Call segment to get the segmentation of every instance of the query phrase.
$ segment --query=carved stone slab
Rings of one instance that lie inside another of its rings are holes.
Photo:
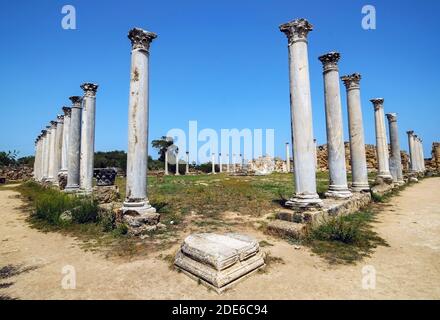
[[[263,255],[259,250],[259,243],[254,239],[244,235],[233,233],[224,234],[202,233],[188,236],[185,240],[176,256],[175,265],[186,273],[194,278],[200,279],[213,288],[218,292],[222,291],[231,284],[261,267],[265,265]]]

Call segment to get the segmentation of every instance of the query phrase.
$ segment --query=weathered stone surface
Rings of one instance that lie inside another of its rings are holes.
[[[120,195],[118,186],[95,186],[93,189],[93,196],[98,202],[99,203],[109,203],[116,202],[120,200]]]
[[[59,219],[64,222],[71,222],[73,218],[72,217],[72,212],[70,211],[66,211],[64,212],[60,215]]]
[[[276,220],[271,221],[268,225],[268,231],[277,235],[290,237],[291,238],[297,239],[301,238],[304,234],[306,226],[306,225],[302,223],[298,223],[289,221],[281,220],[276,219]],[[287,218],[287,216],[283,217]]]
[[[58,175],[58,185],[60,189],[60,190],[64,190],[67,184],[67,172],[60,172]]]
[[[228,286],[261,267],[264,266],[264,259],[263,255],[259,250],[259,244],[256,240],[248,236],[234,233],[223,234],[225,235],[209,233],[189,235],[185,240],[175,258],[175,265],[187,274],[194,278],[199,279],[211,286],[218,292],[223,291]]]
[[[113,186],[114,184],[117,173],[117,169],[115,168],[95,168],[93,174],[93,175],[97,182],[97,186]]]

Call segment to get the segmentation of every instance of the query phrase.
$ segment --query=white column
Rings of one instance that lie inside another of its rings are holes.
[[[390,165],[390,171],[393,178],[393,182],[403,186],[404,183],[402,169],[402,164],[400,146],[398,134],[397,119],[397,113],[388,113],[386,115],[388,120],[390,141],[391,148]]]
[[[417,157],[415,147],[414,135],[414,131],[407,131],[408,139],[408,144],[410,159],[410,172],[414,173],[417,172]]]
[[[227,161],[226,164],[227,168],[226,168],[228,173],[230,173],[230,158],[229,154],[226,154]]]
[[[86,193],[91,193],[93,186],[94,153],[95,141],[95,129],[96,107],[96,93],[98,88],[98,84],[88,83],[83,83],[80,87],[84,92],[83,101],[81,133],[80,171],[80,188]]]
[[[361,109],[360,86],[361,75],[358,73],[354,73],[354,74],[343,76],[341,78],[346,88],[349,129],[350,152],[351,162],[352,181],[351,190],[356,192],[369,191],[370,189],[368,180],[368,176],[364,135],[362,109]]]
[[[212,162],[211,160],[212,164],[212,174],[213,174],[217,173],[215,171],[215,155],[216,154],[212,153]]]
[[[420,146],[422,165],[422,170],[425,171],[426,171],[426,168],[424,156],[423,141],[422,137],[421,139],[420,137]]]
[[[133,28],[128,35],[132,45],[131,58],[131,69],[129,102],[128,141],[127,166],[126,195],[122,210],[128,217],[135,212],[140,216],[135,224],[153,223],[157,223],[159,218],[159,214],[157,214],[155,208],[151,206],[148,199],[147,186],[148,133],[149,95],[149,53],[150,43],[157,37],[156,34],[137,28]]]
[[[55,183],[56,179],[57,172],[55,172],[56,168],[56,148],[57,122],[55,121],[51,121],[51,126],[49,130],[50,130],[51,134],[50,133],[49,154],[49,161],[48,159],[49,164],[47,181],[52,182],[50,183]]]
[[[232,160],[232,164],[233,168],[232,167],[234,174],[236,171],[236,154],[233,154]]]
[[[348,188],[345,155],[345,150],[343,134],[343,124],[339,80],[338,62],[340,58],[340,54],[336,52],[331,52],[319,57],[319,59],[323,64],[325,102],[326,126],[328,154],[329,178],[329,188],[325,195],[332,198],[343,199],[350,198],[352,195]]]
[[[165,153],[165,175],[169,175],[168,164],[168,148],[166,148]]]
[[[389,156],[385,124],[385,120],[383,104],[384,100],[383,98],[377,98],[369,100],[373,103],[375,114],[375,123],[376,139],[376,143],[378,166],[378,177],[382,178],[386,182],[392,182],[392,177],[390,173],[389,166]]]
[[[37,174],[38,167],[38,149],[39,141],[38,136],[35,141],[35,149],[34,158],[33,173],[33,177],[36,182],[38,179],[38,172]]]
[[[59,184],[58,175],[60,171],[61,167],[62,155],[63,133],[64,129],[64,116],[62,115],[58,115],[57,118],[57,125],[55,141],[55,147],[54,168],[54,184],[57,185]]]
[[[45,130],[42,130],[42,139],[43,137],[42,146],[42,151],[41,178],[42,183],[47,177],[48,163],[47,152],[47,148],[49,132],[47,126]]]
[[[71,110],[70,129],[69,133],[68,152],[68,167],[67,184],[64,191],[70,193],[78,192],[80,188],[80,159],[81,137],[81,121],[82,97],[78,96],[73,96],[69,98],[72,103]]]
[[[314,146],[314,152],[315,166],[316,170],[318,169],[318,165],[317,150],[317,140],[315,139],[313,140]]]
[[[417,172],[421,172],[423,171],[422,166],[422,159],[420,145],[420,141],[418,135],[414,135],[415,142],[416,156],[416,164]]]
[[[175,175],[180,175],[179,168],[179,150],[180,149],[176,148],[176,156],[175,154],[176,160],[176,170]]]
[[[68,146],[69,138],[70,126],[71,112],[71,108],[67,107],[63,107],[64,115],[63,137],[62,145],[61,158],[61,164],[60,173],[65,174],[67,174],[68,154]]]
[[[186,151],[186,172],[187,176],[189,173],[189,160],[190,162],[189,157],[189,153],[190,152]]]
[[[287,173],[290,173],[291,172],[290,161],[290,147],[288,142],[287,141],[285,145],[286,151],[285,149],[286,155],[286,167]]]
[[[312,109],[310,87],[308,57],[308,48],[307,35],[313,28],[311,24],[305,19],[299,19],[287,23],[280,26],[280,30],[285,33],[288,39],[289,60],[290,90],[291,118],[293,149],[295,188],[295,195],[285,204],[297,208],[305,209],[312,207],[319,206],[322,201],[317,194],[316,179],[316,170],[314,162],[314,152],[312,116]]]

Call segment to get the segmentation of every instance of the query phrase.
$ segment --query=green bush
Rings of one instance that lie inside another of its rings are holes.
[[[343,217],[338,217],[329,219],[325,222],[317,227],[311,230],[311,237],[314,239],[324,241],[337,241],[349,244],[355,243],[359,241],[361,237],[361,224],[356,221],[346,219]]]

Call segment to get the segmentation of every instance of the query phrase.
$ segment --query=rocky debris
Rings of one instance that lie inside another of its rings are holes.
[[[59,173],[58,176],[58,183],[60,190],[64,190],[67,184],[67,173],[62,172],[64,173]]]
[[[220,234],[210,233],[201,233],[199,234],[192,234],[185,239],[175,258],[175,265],[182,271],[188,275],[220,293],[241,279],[265,265],[263,254],[260,250],[258,241],[248,236],[235,233]]]
[[[33,176],[33,168],[25,166],[5,166],[0,168],[0,177],[4,178],[7,180],[28,180],[32,178]]]
[[[72,212],[68,210],[66,211],[64,211],[59,217],[60,221],[65,222],[71,222],[73,218],[72,217]]]
[[[93,196],[100,204],[117,202],[120,201],[120,194],[118,186],[95,186],[93,189]]]
[[[432,152],[431,150],[432,158],[430,159],[425,159],[425,165],[426,169],[432,171],[438,171],[436,172],[440,173],[440,142],[434,142],[432,145]]]
[[[269,156],[263,156],[265,157],[260,157],[256,159],[249,161],[247,166],[249,174],[258,175],[267,175],[273,172],[286,172],[287,170],[286,162],[279,158],[273,158]]]

